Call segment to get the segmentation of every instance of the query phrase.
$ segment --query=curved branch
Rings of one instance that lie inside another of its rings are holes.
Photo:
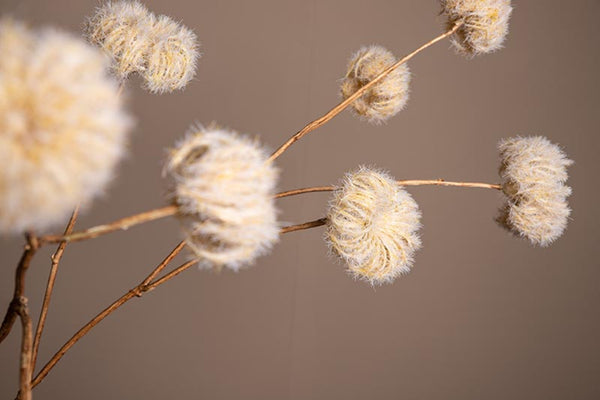
[[[323,125],[332,119],[384,78],[401,65],[405,63],[419,53],[434,44],[454,34],[461,26],[463,22],[458,22],[453,28],[439,36],[426,43],[391,66],[382,72],[376,77],[368,83],[359,89],[353,94],[319,118],[309,123],[284,143],[270,156],[269,161],[273,161],[283,154],[290,146],[307,134]]]

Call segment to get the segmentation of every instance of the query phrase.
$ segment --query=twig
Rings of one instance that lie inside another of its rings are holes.
[[[28,312],[27,304],[27,300],[25,297],[21,296],[18,301],[18,306],[16,306],[16,312],[20,317],[22,324],[22,332],[21,347],[20,362],[19,383],[20,381],[18,398],[22,400],[31,400],[32,359],[32,322]]]
[[[171,205],[126,217],[107,224],[96,226],[83,231],[77,232],[67,235],[47,235],[39,238],[40,244],[66,242],[72,242],[90,239],[119,230],[124,230],[136,225],[177,214],[177,206]],[[496,184],[461,182],[452,182],[441,179],[433,180],[410,180],[398,181],[398,184],[405,186],[433,185],[446,186],[476,187],[483,188],[501,189],[500,185]],[[335,190],[335,186],[319,186],[291,190],[277,193],[273,198],[283,198],[306,193],[317,192],[323,192]]]
[[[105,234],[119,230],[125,230],[133,226],[146,222],[158,219],[176,214],[177,210],[177,206],[171,205],[126,217],[107,224],[96,226],[83,231],[73,233],[69,235],[48,235],[40,237],[40,241],[45,244],[46,243],[73,242],[94,238]]]
[[[308,222],[301,224],[288,226],[281,229],[282,234],[296,231],[308,229],[324,225],[327,223],[327,218],[321,218],[316,220]]]
[[[450,186],[457,187],[480,188],[484,188],[491,189],[502,190],[502,186],[499,184],[495,184],[472,182],[460,182],[446,181],[443,179],[437,179],[433,180],[403,180],[397,181],[398,185],[405,186],[420,186],[427,185]]]
[[[353,102],[364,94],[376,84],[401,65],[405,63],[420,52],[438,42],[450,36],[458,30],[463,22],[458,22],[453,28],[423,45],[394,64],[385,70],[372,80],[336,106],[319,118],[313,121],[308,124],[289,139],[283,144],[270,156],[269,160],[272,161],[276,159],[281,155],[294,143],[310,132],[320,127],[332,119],[346,108]]]
[[[32,388],[38,385],[71,347],[76,343],[84,336],[95,326],[105,318],[125,303],[134,297],[141,297],[149,288],[148,283],[167,266],[170,261],[183,249],[186,243],[182,242],[177,245],[161,263],[139,284],[130,290],[97,315],[72,336],[45,365],[31,382]]]
[[[39,318],[33,343],[32,360],[31,370],[34,372],[38,353],[41,337],[43,332],[53,290],[58,270],[59,264],[65,249],[67,242],[62,241],[55,252],[52,256],[52,263],[49,275],[44,298]],[[78,206],[73,212],[63,234],[67,235],[71,233],[76,222],[79,210]]]
[[[101,321],[128,301],[135,297],[140,297],[145,293],[152,290],[170,280],[191,267],[199,261],[195,259],[190,260],[158,279],[152,281],[170,262],[185,246],[185,242],[180,242],[171,252],[141,283],[130,290],[119,298],[97,315],[72,336],[54,355],[40,371],[31,382],[32,388],[38,385],[47,375],[52,368],[57,364],[67,351]],[[301,224],[282,228],[280,232],[283,234],[299,230],[320,226],[325,224],[326,218]]]
[[[324,192],[331,191],[335,189],[335,187],[331,186],[320,186],[318,187],[311,187],[291,190],[283,192],[281,192],[275,195],[275,198],[282,198],[301,194],[315,192]]]
[[[36,252],[39,247],[39,242],[34,234],[28,233],[26,237],[27,242],[15,273],[15,285],[12,300],[5,315],[4,319],[0,328],[0,343],[8,336],[18,314],[18,309],[21,305],[21,298],[24,294],[25,288],[25,277],[31,261]]]

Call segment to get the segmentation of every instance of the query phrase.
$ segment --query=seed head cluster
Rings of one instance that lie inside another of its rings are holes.
[[[279,232],[274,197],[278,171],[268,159],[268,154],[257,141],[230,131],[214,127],[206,128],[198,127],[193,130],[171,151],[165,170],[171,179],[170,198],[178,207],[187,237],[187,242],[204,267],[227,267],[236,270],[245,265],[253,263],[256,258],[267,253],[278,240]]]
[[[509,20],[512,11],[511,0],[441,0],[443,12],[448,17],[448,28],[452,27],[457,23],[463,23],[452,40],[453,44],[458,51],[467,55],[474,55],[492,52],[501,48],[508,32]]]
[[[570,209],[567,203],[567,198],[571,193],[571,188],[565,185],[568,176],[567,167],[572,164],[560,147],[550,142],[547,138],[540,136],[531,137],[516,137],[502,140],[499,144],[501,166],[499,171],[502,181],[502,188],[507,197],[507,203],[498,219],[505,226],[517,234],[528,239],[533,245],[547,246],[561,236],[567,225]]]
[[[352,103],[354,111],[360,116],[373,123],[380,123],[385,121],[396,114],[404,108],[408,100],[409,94],[410,73],[406,64],[402,64],[373,86],[363,95]],[[378,75],[389,67],[395,64],[397,60],[392,53],[380,46],[374,45],[364,47],[354,54],[349,62],[346,75],[341,84],[341,93],[345,100],[372,80]]]
[[[0,24],[0,135],[0,158],[2,165],[0,172],[0,232],[17,233],[27,230],[43,231],[55,224],[63,222],[77,204],[85,205],[102,191],[113,175],[114,168],[125,151],[127,133],[132,121],[122,109],[122,102],[117,94],[118,85],[107,73],[108,61],[102,53],[82,40],[63,32],[48,29],[34,32],[21,23],[10,19],[1,19]]]
[[[123,81],[133,72],[139,73],[145,80],[146,88],[155,93],[170,92],[185,87],[195,74],[196,65],[199,55],[196,35],[189,29],[164,15],[156,16],[138,1],[119,1],[107,3],[97,9],[95,14],[86,22],[85,35],[91,43],[100,47],[112,57],[114,73]]]
[[[374,285],[391,282],[401,274],[409,272],[413,262],[414,253],[422,246],[418,234],[421,215],[417,204],[410,195],[402,188],[386,173],[365,167],[361,167],[356,171],[347,174],[340,188],[335,191],[328,210],[328,224],[325,238],[332,252],[347,264],[350,272],[357,278],[365,280]]]

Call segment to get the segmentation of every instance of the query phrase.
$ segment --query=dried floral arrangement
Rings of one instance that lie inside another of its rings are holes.
[[[169,183],[167,206],[80,231],[73,231],[80,207],[86,208],[113,177],[133,122],[124,108],[121,92],[129,75],[137,73],[150,93],[166,93],[184,88],[193,77],[200,54],[196,34],[166,15],[157,16],[137,1],[105,2],[85,23],[84,39],[55,29],[34,30],[11,18],[0,19],[0,156],[5,166],[0,172],[0,233],[25,234],[25,250],[17,266],[14,294],[0,328],[0,343],[7,337],[18,318],[22,324],[19,399],[31,399],[32,392],[74,344],[102,320],[132,298],[142,296],[195,265],[208,269],[240,269],[254,263],[257,258],[269,252],[282,234],[325,225],[325,239],[333,255],[343,261],[352,276],[373,285],[390,283],[410,270],[421,243],[419,236],[421,212],[406,186],[429,185],[492,189],[504,193],[506,201],[497,218],[499,224],[535,245],[548,246],[564,233],[570,212],[567,202],[571,190],[566,184],[569,160],[560,147],[542,136],[506,138],[499,143],[500,183],[453,182],[442,180],[396,180],[385,171],[361,166],[347,173],[337,186],[321,186],[276,192],[279,171],[274,162],[297,141],[323,125],[350,106],[359,119],[379,125],[401,111],[408,102],[410,75],[406,62],[428,47],[449,37],[458,53],[470,58],[500,49],[508,31],[508,23],[512,10],[510,0],[441,0],[442,13],[447,17],[447,31],[400,59],[381,46],[362,47],[350,58],[340,89],[343,101],[293,135],[271,154],[257,139],[216,125],[195,126],[169,150],[163,171]],[[184,238],[148,276],[77,331],[35,375],[39,347],[61,257],[68,243],[86,240],[164,217],[176,217],[180,221]],[[298,225],[280,226],[275,200],[313,192],[332,192],[325,217]],[[31,319],[25,291],[26,271],[39,248],[57,243],[36,330]],[[168,264],[186,248],[191,253],[188,261],[164,274]],[[69,219],[63,234],[44,233]]]

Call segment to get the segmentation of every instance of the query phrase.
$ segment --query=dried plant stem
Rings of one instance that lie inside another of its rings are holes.
[[[126,217],[110,223],[93,227],[86,230],[66,235],[49,235],[40,237],[39,241],[43,244],[47,243],[72,242],[90,239],[119,230],[124,230],[136,225],[177,214],[177,206],[171,205]],[[500,184],[495,184],[468,182],[456,182],[446,181],[442,179],[437,179],[433,180],[408,180],[398,181],[398,185],[409,186],[434,185],[480,188],[501,189]],[[273,197],[278,198],[283,198],[306,193],[317,192],[325,192],[334,190],[335,186],[318,186],[291,190],[278,193]]]
[[[67,235],[49,235],[40,237],[40,242],[45,243],[73,242],[90,239],[112,232],[119,230],[125,230],[133,226],[165,217],[173,215],[177,213],[177,206],[171,205],[126,217],[107,224],[96,226],[83,231],[77,232]]]
[[[170,253],[141,283],[130,290],[119,298],[97,315],[72,336],[54,355],[30,383],[32,388],[38,385],[47,375],[52,368],[57,364],[67,351],[101,321],[134,297],[140,297],[145,293],[152,290],[170,280],[191,267],[199,261],[197,259],[193,259],[186,262],[160,278],[155,280],[154,279],[185,246],[185,242],[181,242]],[[285,227],[280,230],[282,234],[324,225],[327,219],[323,218],[318,220],[296,225]]]
[[[40,343],[43,332],[53,290],[58,270],[59,264],[65,249],[67,242],[62,240],[52,257],[52,262],[42,306],[33,343],[33,347],[31,365],[32,372],[35,371],[35,367]],[[78,206],[73,212],[64,232],[64,236],[70,234],[72,231],[78,216],[79,208]]]
[[[276,159],[280,156],[294,143],[310,132],[320,127],[332,119],[346,108],[353,102],[367,92],[372,87],[401,65],[405,63],[419,53],[434,44],[450,36],[458,30],[463,23],[459,22],[453,28],[423,45],[394,64],[385,70],[368,83],[359,89],[353,94],[319,118],[313,121],[308,124],[289,139],[283,144],[270,156],[269,160],[272,161]]]
[[[153,278],[157,276],[184,247],[186,243],[182,242],[177,245],[161,263],[139,284],[130,290],[98,314],[71,337],[48,362],[31,382],[31,388],[38,385],[71,347],[76,343],[94,327],[105,318],[121,306],[134,297],[140,297],[146,292],[155,287],[150,283]]]
[[[27,242],[15,273],[15,286],[12,299],[0,328],[0,343],[8,336],[15,321],[18,314],[18,310],[21,305],[21,301],[25,291],[25,277],[31,261],[36,252],[39,247],[39,242],[36,236],[30,233],[27,233],[26,238]]]
[[[20,317],[22,324],[21,352],[20,356],[19,387],[19,391],[18,398],[22,400],[32,400],[31,391],[32,387],[31,383],[32,373],[32,345],[33,335],[32,322],[28,312],[27,301],[25,297],[21,296],[19,299],[19,303],[16,308],[16,312]]]
[[[289,226],[282,228],[280,232],[283,234],[286,233],[302,230],[308,229],[321,226],[326,224],[327,222],[327,218],[321,218],[316,220],[296,225]]]
[[[485,188],[490,189],[501,190],[502,186],[499,184],[494,184],[474,182],[460,182],[446,181],[443,179],[436,179],[432,180],[401,180],[397,181],[398,185],[405,186],[422,186],[426,185],[449,186],[456,187],[479,188]]]

